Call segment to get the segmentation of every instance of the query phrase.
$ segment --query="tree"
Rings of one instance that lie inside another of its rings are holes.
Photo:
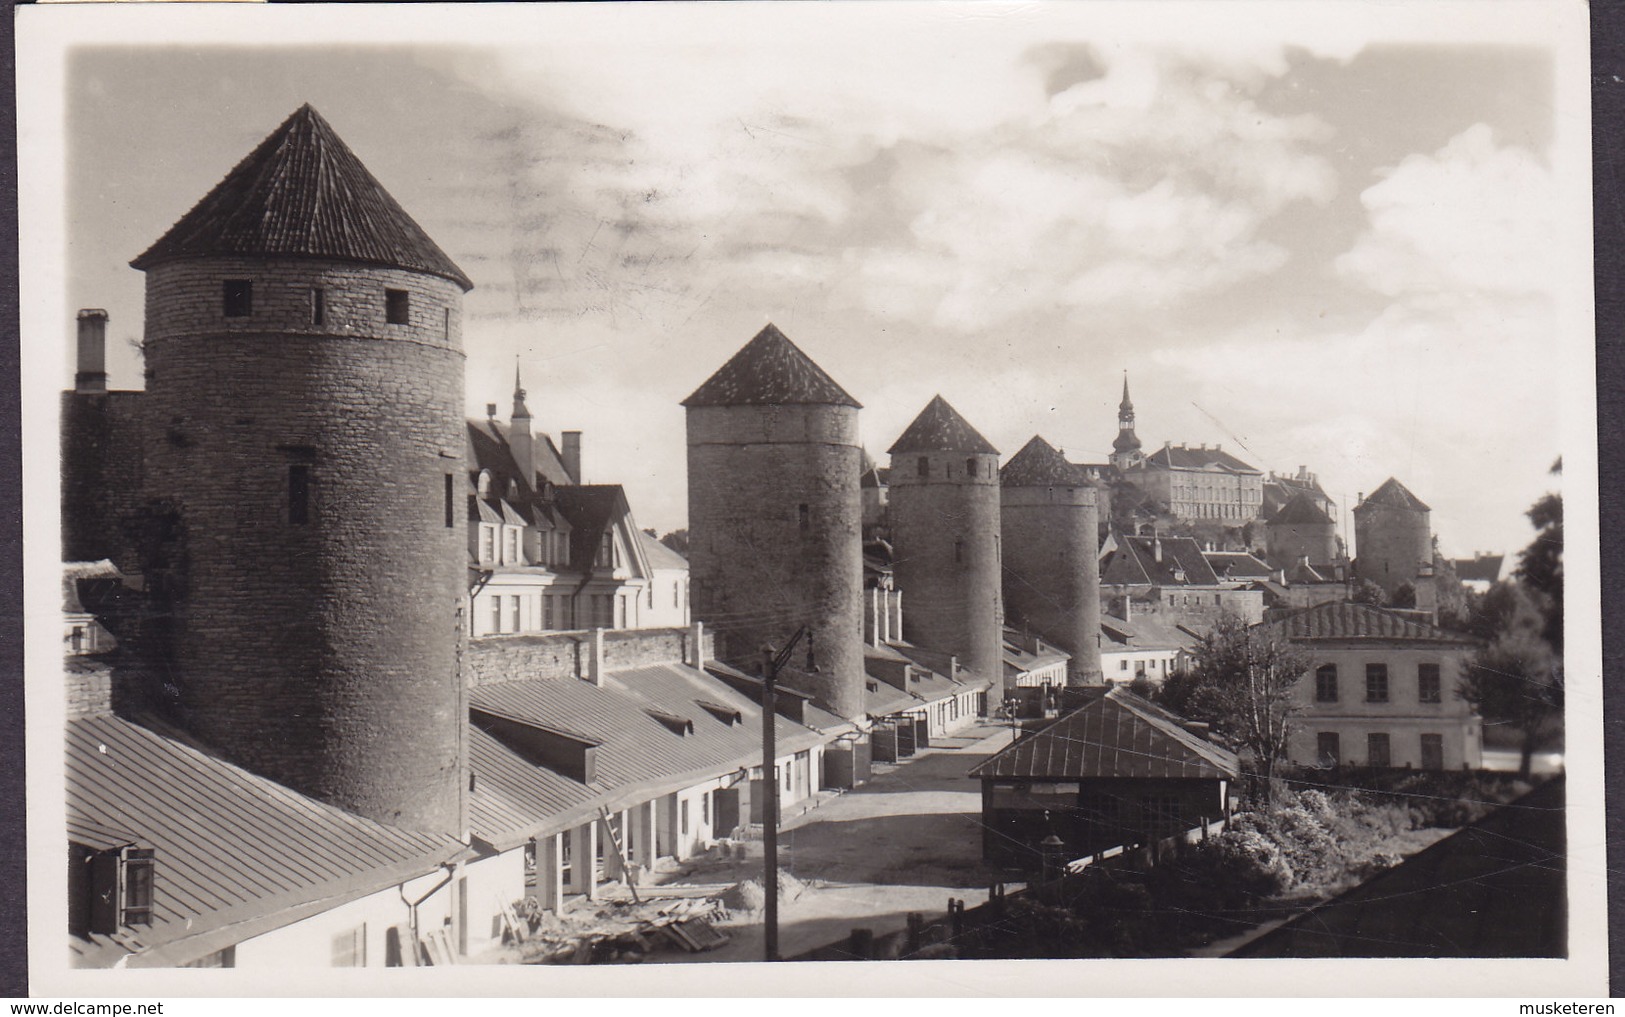
[[[687,556],[689,549],[689,533],[687,529],[683,528],[668,533],[659,539],[661,543],[680,555]]]
[[[1350,600],[1355,603],[1377,606],[1385,606],[1387,602],[1387,595],[1380,585],[1369,579],[1362,578],[1354,580],[1350,587]]]
[[[1241,619],[1227,612],[1199,642],[1193,656],[1193,665],[1186,673],[1169,677],[1159,701],[1176,712],[1212,724],[1214,732],[1233,745],[1250,750],[1257,772],[1271,785],[1276,762],[1284,757],[1294,712],[1293,688],[1310,667],[1311,658],[1275,631],[1263,626],[1250,627]]]
[[[1398,609],[1415,609],[1417,605],[1417,592],[1415,584],[1409,581],[1405,581],[1395,588],[1394,594],[1388,606]]]
[[[1547,621],[1543,595],[1517,582],[1502,582],[1493,587],[1481,600],[1470,628],[1487,643],[1469,661],[1460,695],[1476,706],[1487,721],[1511,724],[1521,735],[1520,777],[1529,777],[1533,754],[1553,733],[1553,719],[1560,717],[1564,699],[1564,678],[1561,658],[1543,636]]]
[[[1536,538],[1520,555],[1515,574],[1524,584],[1546,598],[1543,636],[1557,654],[1561,655],[1563,648],[1563,599],[1564,585],[1562,561],[1563,545],[1563,501],[1560,493],[1549,493],[1537,501],[1526,513],[1537,532]],[[1562,464],[1560,457],[1549,472],[1560,476]]]

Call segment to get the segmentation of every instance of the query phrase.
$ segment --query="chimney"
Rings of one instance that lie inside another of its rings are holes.
[[[488,421],[495,422],[497,415],[497,404],[493,402],[486,405],[487,415]]]
[[[565,431],[561,433],[562,445],[561,453],[564,465],[573,483],[578,485],[582,483],[581,462],[581,445],[582,431]]]
[[[1133,615],[1132,600],[1132,596],[1125,592],[1122,599],[1122,616],[1125,621],[1131,620]]]
[[[1424,564],[1414,582],[1415,594],[1415,608],[1419,611],[1426,612],[1431,620],[1436,624],[1438,619],[1438,595],[1436,578],[1431,564]]]
[[[77,316],[77,363],[75,379],[75,392],[82,394],[104,394],[107,390],[107,378],[105,364],[106,330],[108,315],[104,309],[80,309]]]
[[[1163,548],[1160,540],[1160,536],[1153,535],[1153,554],[1155,562],[1160,563],[1163,561]]]
[[[604,638],[605,630],[601,628],[593,628],[591,632],[591,655],[589,661],[587,680],[595,686],[603,686],[605,657],[604,646]]]
[[[685,648],[685,654],[684,663],[696,669],[702,669],[705,657],[704,648],[704,622],[694,621],[691,626],[688,636],[688,644]]]

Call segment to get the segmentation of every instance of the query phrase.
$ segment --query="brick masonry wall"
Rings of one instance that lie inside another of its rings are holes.
[[[66,712],[69,718],[106,714],[111,711],[112,685],[112,673],[111,668],[70,663],[65,670]]]
[[[461,352],[461,287],[449,280],[401,269],[309,258],[219,257],[163,263],[148,270],[145,333],[149,340],[173,336],[235,334],[337,336],[410,340]],[[252,284],[252,315],[228,318],[224,313],[223,287],[226,280],[249,280]],[[409,324],[388,324],[385,319],[385,289],[404,289],[409,295]],[[311,289],[323,289],[323,324],[313,323]]]
[[[1355,573],[1358,577],[1376,582],[1391,596],[1401,584],[1414,581],[1421,564],[1432,561],[1430,513],[1383,505],[1367,505],[1355,515],[1356,551]]]
[[[1069,678],[1076,683],[1098,683],[1101,679],[1099,619],[1100,615],[1097,522],[1093,488],[1004,487],[1001,492],[1001,528],[1003,536],[1003,591],[1005,607],[1012,625],[1027,625],[1037,634],[1074,655],[1068,666]]]
[[[1003,687],[1000,493],[996,454],[930,453],[929,471],[924,482],[917,472],[918,454],[894,455],[891,474],[890,503],[895,584],[905,594],[904,637],[923,648],[958,655],[962,666],[995,683],[995,691]],[[966,477],[966,459],[977,459],[975,476]]]
[[[140,500],[144,453],[143,393],[132,390],[93,395],[65,392],[62,397],[62,489],[63,559],[69,561],[91,561],[109,558],[122,565],[128,564],[122,524]]]
[[[465,708],[460,670],[466,577],[463,503],[463,355],[431,321],[364,332],[339,281],[348,271],[356,307],[373,299],[387,283],[452,301],[461,295],[447,280],[390,270],[285,259],[252,263],[222,259],[161,265],[148,272],[148,408],[153,424],[146,493],[175,507],[183,530],[173,554],[174,650],[168,704],[188,728],[226,757],[317,798],[379,820],[413,828],[460,831]],[[217,317],[220,278],[255,280],[255,318],[227,323]],[[324,285],[336,335],[292,329],[293,316],[316,284]],[[308,523],[290,520],[290,466],[309,469]],[[446,526],[445,476],[454,477],[453,525]]]
[[[586,679],[589,675],[593,648],[590,630],[541,634],[493,636],[471,640],[468,648],[466,674],[470,687],[534,679]],[[604,669],[609,672],[638,666],[685,662],[693,630],[685,628],[635,630],[607,630],[604,637]],[[714,640],[708,631],[701,637],[706,659],[713,657]]]
[[[1266,542],[1269,559],[1278,567],[1290,569],[1302,555],[1308,555],[1312,564],[1334,562],[1337,557],[1335,526],[1329,523],[1323,524],[1266,524]]]
[[[697,407],[687,410],[691,616],[718,633],[718,657],[755,673],[762,645],[782,645],[803,623],[814,629],[820,674],[806,676],[806,691],[839,716],[855,719],[864,713],[860,452],[857,440],[857,410],[849,406]],[[807,505],[805,527],[799,510]]]

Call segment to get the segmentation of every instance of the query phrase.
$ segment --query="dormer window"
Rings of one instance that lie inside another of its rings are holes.
[[[614,542],[612,533],[606,531],[602,534],[594,563],[595,567],[606,568],[613,568],[615,564]]]
[[[228,279],[223,282],[223,312],[225,317],[249,317],[252,313],[252,280]]]
[[[408,291],[397,289],[385,289],[385,296],[386,323],[404,325],[410,323],[410,304]]]
[[[128,926],[151,926],[155,883],[155,855],[153,850],[132,845],[100,848],[70,842],[70,931],[80,934],[93,933],[113,936]]]

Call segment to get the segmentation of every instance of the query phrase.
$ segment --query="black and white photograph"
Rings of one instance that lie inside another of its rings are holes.
[[[854,3],[66,6],[18,11],[31,980],[64,995],[902,994],[933,995],[1602,995],[1607,993],[1587,13],[1583,2]]]

